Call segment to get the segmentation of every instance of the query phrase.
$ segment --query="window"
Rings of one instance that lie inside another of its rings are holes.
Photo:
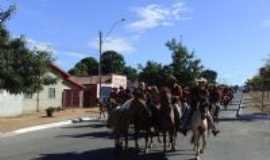
[[[55,88],[49,88],[49,97],[50,99],[54,99],[56,97],[56,93]]]

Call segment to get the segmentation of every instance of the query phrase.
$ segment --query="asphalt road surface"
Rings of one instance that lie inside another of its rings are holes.
[[[0,160],[119,160],[123,159],[130,160],[189,160],[194,158],[194,153],[191,149],[192,147],[189,142],[189,136],[183,137],[180,133],[177,142],[177,152],[169,153],[164,154],[162,151],[162,145],[156,142],[151,152],[146,155],[136,152],[131,148],[128,152],[123,153],[119,156],[115,156],[113,149],[113,140],[109,131],[101,122],[91,121],[58,128],[49,129],[10,137],[0,138]],[[221,111],[221,120],[218,125],[222,132],[216,137],[210,136],[208,140],[208,147],[206,153],[200,158],[204,160],[268,160],[270,156],[270,116],[248,112],[248,108],[244,108],[239,119],[238,120],[235,116],[238,105],[230,105],[228,111]],[[240,95],[236,95],[234,102],[238,103]],[[130,141],[130,147],[134,147],[134,142]],[[143,142],[139,143],[143,146]]]

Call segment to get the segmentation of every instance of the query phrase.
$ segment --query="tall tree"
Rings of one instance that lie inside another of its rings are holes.
[[[218,76],[217,72],[213,70],[208,69],[203,71],[202,71],[200,75],[202,77],[203,77],[207,79],[209,83],[211,83],[215,84],[216,82],[217,76]]]
[[[114,51],[110,50],[112,51],[107,51],[102,54],[101,59],[102,72],[103,74],[116,73],[120,74],[123,73],[125,66],[125,62],[123,56],[115,51]]]
[[[151,61],[149,61],[147,62],[145,67],[141,67],[141,72],[139,74],[139,80],[145,82],[150,85],[160,85],[161,81],[162,65],[158,63]]]
[[[81,60],[81,61],[76,64],[75,65],[70,71],[69,69],[69,73],[73,75],[80,76],[85,76],[94,75],[98,74],[98,63],[96,59],[92,57],[88,57]]]
[[[23,37],[13,39],[9,37],[9,33],[5,27],[4,22],[8,19],[11,14],[13,10],[9,9],[6,11],[1,11],[0,14],[1,23],[0,24],[0,89],[3,89],[15,94],[20,93],[30,93],[37,92],[42,89],[43,84],[46,84],[56,82],[51,78],[45,75],[49,70],[48,64],[52,63],[53,59],[50,53],[43,51],[36,51],[30,50],[26,47],[26,43]]]
[[[203,68],[203,67],[201,64],[201,60],[197,58],[195,58],[194,53],[195,52],[191,52],[181,43],[183,42],[179,42],[175,39],[172,39],[166,43],[166,45],[172,53],[172,63],[171,65],[173,69],[174,75],[181,84],[186,85],[192,85],[195,79],[199,77],[200,73]]]
[[[124,69],[123,74],[125,74],[127,76],[128,80],[134,81],[138,79],[138,73],[136,69],[130,66],[126,66]]]

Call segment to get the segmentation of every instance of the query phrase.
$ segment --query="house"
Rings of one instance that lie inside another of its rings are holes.
[[[81,77],[72,76],[71,79],[76,82],[85,87],[84,92],[84,103],[83,101],[84,107],[95,105],[97,101],[96,101],[99,97],[100,80],[99,76],[95,76]],[[125,90],[127,87],[127,77],[123,75],[111,74],[107,75],[105,75],[101,76],[101,99],[104,101],[109,95],[113,87],[114,88],[118,88],[123,87]]]
[[[49,75],[54,78],[57,78],[57,82],[55,84],[44,86],[42,91],[38,93],[30,94],[20,94],[16,95],[10,94],[6,91],[0,91],[0,117],[4,117],[17,116],[22,114],[45,110],[49,107],[75,107],[73,106],[79,107],[83,107],[83,91],[84,87],[75,81],[72,80],[70,75],[64,71],[54,64],[50,64],[50,70]],[[71,103],[64,103],[65,99],[67,102],[67,98]],[[65,106],[64,104],[69,104]]]

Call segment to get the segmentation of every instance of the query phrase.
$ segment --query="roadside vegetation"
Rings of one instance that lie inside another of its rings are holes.
[[[249,92],[247,93],[250,95],[253,106],[254,106],[258,108],[263,112],[267,112],[270,113],[270,59],[267,59],[265,64],[260,68],[258,69],[258,73],[251,78],[246,81],[246,88]]]

